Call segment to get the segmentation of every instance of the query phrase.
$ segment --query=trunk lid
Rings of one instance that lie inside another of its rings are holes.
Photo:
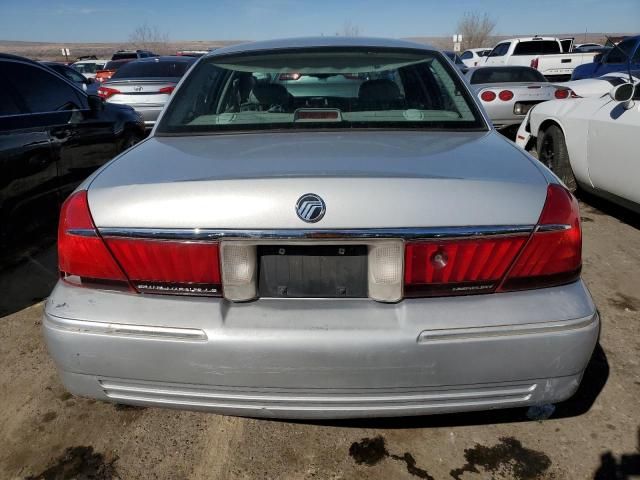
[[[547,181],[533,160],[495,132],[376,132],[320,132],[266,133],[177,137],[152,137],[107,166],[91,182],[87,198],[97,227],[160,228],[277,229],[373,228],[536,224],[545,200]],[[311,225],[298,218],[295,209],[296,201],[307,192],[321,196],[326,205],[326,214],[320,222]]]
[[[164,105],[169,98],[172,91],[178,83],[179,78],[164,78],[160,79],[134,79],[110,80],[104,83],[103,87],[113,88],[120,92],[112,95],[107,99],[111,103],[117,103],[135,105]]]

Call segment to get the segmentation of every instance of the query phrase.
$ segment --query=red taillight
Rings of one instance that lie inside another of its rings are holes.
[[[87,192],[83,190],[75,193],[66,200],[62,207],[58,232],[58,256],[59,270],[63,278],[76,277],[80,280],[92,280],[119,282],[127,285],[127,279],[124,274],[111,255],[97,232],[92,220],[87,201]]]
[[[566,99],[570,97],[572,92],[570,89],[562,88],[560,89],[556,89],[554,93],[555,98],[558,99]]]
[[[578,204],[574,196],[563,187],[553,183],[548,188],[546,201],[536,230],[517,259],[513,267],[508,274],[501,290],[511,290],[552,286],[570,282],[576,280],[579,276],[581,265],[581,230]]]
[[[423,296],[465,294],[474,293],[489,293],[496,289],[510,265],[527,240],[525,235],[511,237],[414,242],[407,243],[405,247],[405,297]]]
[[[414,241],[405,244],[404,297],[412,297],[475,294],[556,286],[574,281],[579,278],[581,263],[581,233],[577,200],[564,187],[555,184],[548,187],[546,201],[536,229],[529,237],[525,235],[464,239]]]
[[[59,270],[62,277],[71,283],[107,283],[128,287],[133,286],[138,292],[149,293],[218,296],[222,294],[218,243],[183,241],[138,239],[114,237],[102,238],[94,225],[89,208],[86,191],[78,191],[67,199],[62,207],[58,235]]]
[[[103,86],[98,88],[97,92],[100,97],[106,100],[107,99],[116,94],[122,93],[118,90],[113,88]]]
[[[538,69],[539,63],[539,58],[537,57],[533,59],[532,59],[530,63],[530,67],[536,69]]]
[[[96,81],[101,82],[103,82],[111,78],[111,77],[115,71],[111,70],[98,70],[96,73]]]
[[[175,90],[175,86],[167,86],[169,87],[164,87],[159,89],[158,93],[165,94],[170,94]]]
[[[496,99],[496,94],[492,91],[483,91],[480,96],[481,100],[485,101],[486,102],[490,102]]]
[[[298,80],[301,76],[301,74],[299,73],[281,73],[279,76],[279,80],[284,81]]]
[[[221,295],[221,280],[219,264],[218,243],[120,238],[111,237],[105,239],[110,250],[123,268],[134,287],[140,292],[151,293],[184,294],[217,296]]]
[[[514,95],[512,91],[508,90],[502,90],[498,95],[499,99],[503,101],[508,101],[512,99]]]

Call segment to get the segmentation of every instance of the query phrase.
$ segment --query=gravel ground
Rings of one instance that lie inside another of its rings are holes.
[[[55,252],[51,247],[23,253],[16,265],[0,274],[0,365],[0,478],[182,479],[249,478],[288,479],[480,479],[611,479],[640,477],[640,229],[639,218],[589,198],[582,206],[584,234],[584,277],[599,308],[603,327],[600,341],[579,392],[572,400],[558,406],[549,420],[529,421],[523,409],[494,412],[369,421],[348,421],[317,423],[258,420],[170,410],[130,408],[73,397],[62,388],[39,331],[44,298],[55,280]]]

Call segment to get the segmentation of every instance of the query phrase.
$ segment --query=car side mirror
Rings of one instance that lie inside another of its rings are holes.
[[[91,112],[99,112],[103,110],[104,108],[104,102],[102,98],[96,95],[88,95],[88,102],[89,108]]]

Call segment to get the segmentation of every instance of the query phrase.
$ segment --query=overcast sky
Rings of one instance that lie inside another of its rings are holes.
[[[361,35],[390,37],[439,36],[453,34],[458,20],[465,11],[488,12],[497,21],[496,34],[537,34],[557,32],[640,32],[640,0],[616,0],[612,2],[597,0],[328,0],[136,0],[132,1],[114,0],[89,1],[67,0],[0,0],[0,40],[79,42],[125,41],[136,26],[145,23],[156,26],[173,40],[259,39],[311,35],[335,35],[347,23],[358,27]]]

